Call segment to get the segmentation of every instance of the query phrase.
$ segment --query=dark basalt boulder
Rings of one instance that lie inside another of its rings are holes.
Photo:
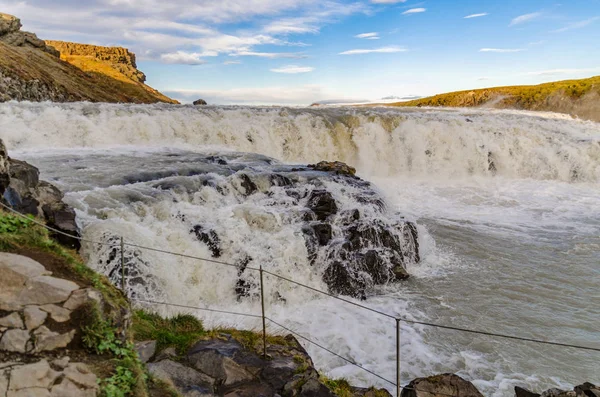
[[[338,209],[336,202],[331,193],[324,190],[316,190],[312,192],[308,201],[308,208],[313,212],[314,212],[318,220],[322,221],[326,220],[329,216],[337,213]]]
[[[195,101],[194,100],[193,105],[198,106],[202,106],[207,105],[207,102],[206,101],[202,99],[199,99]]]
[[[210,230],[206,231],[201,225],[195,225],[189,232],[195,234],[197,239],[207,245],[211,252],[213,257],[218,258],[221,256],[220,239],[216,232],[214,230]]]
[[[243,189],[243,194],[247,196],[248,196],[258,191],[258,187],[257,186],[250,178],[247,174],[241,173],[238,175],[240,179],[240,184]]]
[[[342,162],[336,161],[332,162],[322,161],[316,164],[311,164],[307,166],[310,168],[318,171],[333,172],[341,175],[354,176],[356,173],[356,169]]]
[[[10,174],[11,180],[16,180],[26,188],[28,189],[37,187],[39,180],[39,170],[35,167],[24,161],[10,159]]]
[[[518,397],[540,397],[541,395],[537,393],[534,393],[526,389],[516,386],[515,387],[515,396]]]
[[[472,397],[484,397],[473,384],[454,374],[442,374],[424,378],[418,378],[411,381],[401,392],[401,397],[445,397],[449,396]]]
[[[64,203],[60,202],[58,202],[51,204],[44,204],[42,207],[45,218],[47,222],[47,225],[63,233],[52,232],[51,234],[53,238],[63,245],[71,248],[77,250],[81,247],[81,241],[76,237],[79,237],[79,232],[76,221],[76,214],[74,210]],[[65,234],[71,235],[72,237],[66,236]]]
[[[2,140],[0,138],[0,196],[3,195],[5,191],[8,187],[10,183],[10,164],[8,154],[5,146]]]

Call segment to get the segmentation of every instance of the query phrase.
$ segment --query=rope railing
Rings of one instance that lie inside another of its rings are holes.
[[[477,330],[422,321],[408,319],[400,316],[396,316],[341,297],[272,272],[254,267],[246,266],[245,269],[260,272],[260,286],[262,315],[258,315],[214,309],[132,298],[132,300],[145,303],[178,307],[225,314],[229,314],[262,319],[263,333],[264,356],[266,357],[266,320],[341,359],[396,387],[397,395],[399,397],[402,389],[410,389],[400,385],[400,326],[401,322],[467,333],[527,342],[577,349],[587,351],[600,352],[600,347],[587,346],[570,343],[558,342]],[[368,311],[396,321],[396,382],[391,381],[355,362],[336,353],[322,345],[290,329],[266,316],[264,301],[264,286],[263,273],[284,281],[289,282],[304,288]],[[125,272],[124,247],[131,247],[154,252],[207,262],[239,269],[239,265],[213,259],[178,253],[131,243],[125,243],[122,237],[118,243],[99,242],[70,234],[49,226],[37,220],[24,215],[10,207],[0,201],[0,206],[11,212],[55,233],[84,242],[114,247],[120,247],[121,253],[121,268],[122,274],[121,287],[125,295]]]

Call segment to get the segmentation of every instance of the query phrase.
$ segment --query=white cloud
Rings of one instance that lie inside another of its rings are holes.
[[[536,76],[542,76],[559,75],[563,74],[565,75],[569,75],[589,73],[595,73],[600,72],[600,67],[596,68],[572,69],[557,69],[541,71],[531,72],[527,73],[527,75]]]
[[[484,76],[482,77],[477,78],[477,81],[482,81],[493,80],[491,79],[493,78]]]
[[[422,13],[426,11],[426,8],[412,8],[405,11],[401,14],[406,15],[408,15],[418,13]]]
[[[164,90],[165,95],[179,99],[182,102],[190,102],[198,98],[204,98],[208,103],[221,104],[245,104],[260,105],[283,104],[290,104],[294,105],[301,104],[307,105],[327,97],[332,97],[341,96],[337,93],[327,91],[324,87],[317,85],[306,85],[297,87],[280,87],[282,86],[271,87],[238,88],[226,90],[201,90],[179,89]]]
[[[491,48],[483,48],[479,50],[479,52],[483,52],[502,53],[510,53],[521,52],[525,50],[523,49],[509,49]]]
[[[559,29],[552,31],[555,33],[559,33],[571,30],[584,28],[585,27],[599,20],[600,20],[600,17],[594,17],[588,19],[571,24]]]
[[[481,17],[487,16],[490,14],[488,13],[478,13],[476,14],[471,14],[464,17],[464,19],[469,19]]]
[[[272,59],[281,58],[300,59],[307,58],[307,55],[300,53],[277,53],[263,52],[243,51],[233,53],[228,55],[233,56],[251,56]]]
[[[293,65],[287,65],[289,66],[285,66],[278,68],[270,69],[271,72],[289,74],[307,73],[310,72],[314,71],[316,69],[313,67],[305,67]]]
[[[222,63],[225,65],[232,65],[241,64],[241,61],[226,61]]]
[[[171,62],[201,63],[200,56],[189,56],[179,53],[200,54],[210,52],[227,53],[263,53],[258,47],[262,45],[295,46],[307,46],[303,43],[288,40],[288,34],[317,33],[321,27],[352,14],[369,12],[369,6],[357,1],[348,4],[343,0],[236,0],[215,1],[209,0],[87,0],[82,2],[78,0],[0,0],[0,10],[19,16],[23,21],[25,30],[36,32],[42,38],[90,43],[101,45],[126,47],[139,55],[141,59],[154,59]],[[248,22],[244,30],[234,30],[233,23]],[[301,57],[289,55],[285,57]]]
[[[370,32],[368,33],[364,33],[354,36],[355,38],[364,39],[375,40],[380,38],[378,33],[376,32]]]
[[[392,46],[387,47],[383,47],[374,49],[355,49],[342,52],[337,55],[356,55],[360,54],[379,53],[392,53],[405,52],[408,50],[402,47]]]
[[[161,55],[160,58],[164,63],[173,64],[199,65],[206,63],[206,61],[200,58],[208,56],[218,56],[218,53],[214,52],[198,53],[191,53],[183,51],[178,51],[173,53],[166,53]]]
[[[531,21],[540,17],[543,14],[540,12],[535,12],[533,13],[525,14],[517,17],[511,20],[511,22],[509,26],[513,26]]]
[[[281,18],[273,21],[263,27],[263,32],[271,34],[305,34],[310,33],[315,34],[319,32],[321,26],[327,23],[334,23],[341,17],[351,15],[357,13],[367,13],[370,9],[361,3],[352,3],[348,4],[338,3],[334,1],[319,2],[321,9],[311,11],[302,16],[296,17]]]
[[[406,0],[371,0],[372,3],[377,4],[391,4],[402,3],[406,2]]]

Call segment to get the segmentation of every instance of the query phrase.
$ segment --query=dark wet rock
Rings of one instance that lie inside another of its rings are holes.
[[[202,106],[207,105],[207,102],[206,101],[202,99],[199,99],[195,101],[194,100],[193,105],[198,106]]]
[[[72,208],[62,202],[57,202],[50,204],[46,204],[42,206],[44,216],[47,222],[48,226],[63,233],[52,232],[52,237],[64,245],[77,250],[81,247],[79,229],[76,222],[76,213]],[[65,234],[67,234],[74,237],[65,236]]]
[[[332,238],[332,225],[325,223],[318,223],[311,226],[312,230],[313,230],[319,245],[324,246],[328,245]]]
[[[211,156],[207,157],[207,160],[211,162],[216,163],[220,165],[226,165],[228,164],[227,160],[220,156]]]
[[[534,393],[526,389],[522,388],[518,386],[515,386],[515,396],[518,397],[540,397],[540,394],[536,393]]]
[[[253,258],[247,255],[240,260],[236,262],[236,266],[238,269],[238,279],[236,283],[235,290],[236,295],[238,299],[244,297],[248,297],[251,295],[251,291],[256,291],[257,285],[253,280],[247,280],[243,277],[245,273],[247,266],[252,262]]]
[[[195,234],[197,239],[207,245],[211,252],[213,257],[218,258],[221,256],[220,239],[216,232],[213,230],[204,231],[206,230],[200,225],[195,225],[189,232]]]
[[[270,177],[272,186],[291,186],[293,183],[291,179],[283,175],[279,174],[272,174]]]
[[[247,197],[248,196],[256,192],[258,189],[255,183],[251,180],[249,176],[245,174],[239,174],[239,178],[241,179],[241,186],[244,190],[243,195],[244,193]]]
[[[337,213],[338,209],[336,202],[331,193],[325,190],[315,190],[311,192],[311,194],[308,203],[308,208],[312,210],[315,213],[318,220],[322,221],[326,220],[329,216]]]
[[[238,383],[256,380],[256,373],[253,368],[259,368],[263,364],[258,356],[246,352],[238,342],[232,341],[224,341],[217,339],[206,341],[202,341],[195,344],[188,352],[188,360],[192,366],[216,380],[218,383],[226,386],[233,385]],[[254,361],[250,368],[242,364]]]
[[[332,162],[322,161],[316,164],[311,164],[307,166],[310,168],[318,171],[333,172],[341,175],[354,176],[356,173],[356,169],[342,162],[336,161]]]
[[[488,171],[492,173],[492,175],[495,175],[497,171],[497,170],[492,152],[488,152],[487,157],[488,167]]]
[[[574,389],[575,393],[576,393],[577,397],[600,397],[600,388],[593,384],[588,382],[586,382],[581,385],[576,386]]]
[[[10,159],[10,175],[11,179],[17,179],[21,183],[28,189],[37,187],[39,180],[39,170],[35,167],[27,162],[13,159]],[[22,194],[25,192],[18,192]]]
[[[8,153],[2,139],[0,139],[0,196],[2,196],[10,183],[10,164],[9,160]]]
[[[366,293],[367,283],[363,276],[355,270],[350,268],[341,262],[332,262],[327,268],[323,276],[323,279],[327,284],[331,293],[352,296],[362,300],[366,299]]]
[[[472,383],[467,381],[456,375],[452,374],[442,374],[424,378],[413,379],[401,392],[401,397],[445,397],[449,396],[472,397],[484,397]]]
[[[155,377],[174,386],[178,391],[184,395],[188,395],[191,391],[196,391],[202,394],[208,395],[212,395],[214,391],[214,386],[215,380],[207,375],[197,371],[182,364],[171,360],[163,360],[156,363],[151,363],[147,365],[149,373]]]

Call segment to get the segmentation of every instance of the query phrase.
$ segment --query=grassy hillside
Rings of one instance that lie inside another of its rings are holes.
[[[500,87],[454,92],[405,102],[393,103],[388,106],[412,107],[416,106],[447,107],[476,107],[509,108],[529,110],[552,111],[562,113],[566,113],[586,119],[600,121],[600,75],[588,79],[560,81],[531,86],[514,86]]]
[[[132,81],[106,65],[91,58],[71,60],[73,64],[66,62],[35,48],[10,46],[0,42],[0,74],[7,78],[20,82],[21,89],[17,89],[4,93],[8,98],[19,100],[38,100],[35,93],[43,91],[38,87],[49,87],[48,91],[56,93],[57,99],[69,101],[116,102],[144,103],[167,102],[176,102],[143,84]]]

